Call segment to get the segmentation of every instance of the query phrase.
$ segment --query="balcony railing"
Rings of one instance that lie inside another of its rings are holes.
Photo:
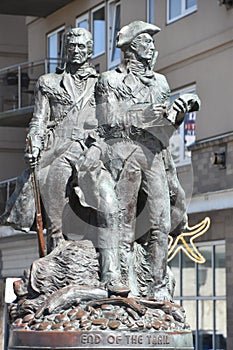
[[[15,189],[16,181],[17,178],[13,178],[4,181],[0,181],[0,215],[4,212],[6,205],[7,202],[10,196],[14,190]]]
[[[43,74],[55,71],[56,67],[60,62],[57,58],[55,59],[47,59],[39,61],[33,62],[28,62],[0,69],[0,113],[8,111],[17,110],[29,106],[33,106],[34,102],[34,96],[35,84],[39,76]]]

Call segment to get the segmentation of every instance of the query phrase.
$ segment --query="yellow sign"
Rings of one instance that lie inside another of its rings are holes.
[[[168,251],[168,262],[170,262],[177,254],[181,249],[192,261],[193,261],[197,263],[202,264],[206,262],[206,260],[202,255],[196,246],[194,240],[199,237],[205,234],[209,228],[210,226],[210,219],[211,218],[207,217],[205,219],[196,225],[191,227],[190,228],[187,224],[187,231],[182,233],[174,239],[174,238],[169,235],[168,238],[169,238]]]

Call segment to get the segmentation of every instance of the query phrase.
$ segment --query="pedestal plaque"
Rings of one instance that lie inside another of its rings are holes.
[[[79,331],[63,332],[57,331],[43,332],[35,331],[15,330],[11,333],[8,350],[18,349],[16,350],[31,349],[37,350],[54,349],[64,350],[79,349],[85,349],[89,348],[94,349],[135,349],[153,349],[162,350],[164,349],[171,350],[175,349],[180,350],[193,350],[192,341],[192,336],[191,332],[153,332],[131,332],[127,331],[115,332]]]

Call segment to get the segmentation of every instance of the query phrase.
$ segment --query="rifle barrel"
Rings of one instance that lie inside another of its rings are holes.
[[[39,256],[44,258],[45,254],[45,245],[43,231],[43,223],[41,209],[40,196],[39,187],[36,174],[36,170],[35,167],[30,167],[32,183],[34,196],[36,213],[36,229],[38,242],[39,252]],[[29,135],[27,139],[28,141],[28,150],[31,155],[32,153],[32,149],[31,138]]]

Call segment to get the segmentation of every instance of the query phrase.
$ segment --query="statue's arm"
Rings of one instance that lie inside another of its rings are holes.
[[[167,94],[165,102],[164,100],[164,105],[166,109],[164,115],[167,119],[168,121],[172,123],[175,128],[177,128],[183,123],[185,116],[185,114],[189,112],[198,111],[200,108],[201,103],[199,97],[195,94],[191,93],[187,94],[184,94],[180,96],[171,103],[170,102],[170,89],[166,79],[165,76],[161,76],[163,80],[164,88],[165,86],[165,91],[167,91],[166,96]]]
[[[161,103],[155,104],[151,104],[144,112],[144,125],[145,127],[149,126],[153,126],[160,123],[164,118],[177,129],[183,122],[185,117],[185,114],[190,112],[199,111],[201,103],[199,97],[195,94],[184,94],[180,96],[171,103],[170,102],[170,88],[166,79],[164,75],[158,75],[157,80],[163,93],[164,98]]]
[[[41,87],[42,82],[40,77],[36,85],[35,96],[35,102],[33,115],[31,120],[29,126],[28,136],[30,136],[31,142],[31,152],[28,151],[28,147],[26,147],[25,159],[31,165],[35,165],[38,159],[43,148],[44,140],[46,132],[47,125],[50,115],[50,105],[48,96],[43,92]]]

